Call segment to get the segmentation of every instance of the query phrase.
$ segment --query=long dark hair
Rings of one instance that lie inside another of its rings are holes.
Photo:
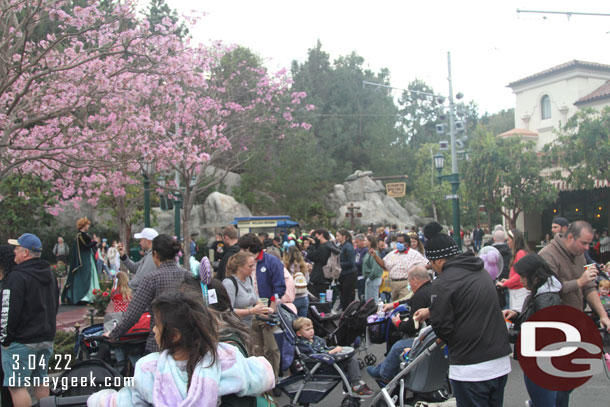
[[[234,334],[238,336],[246,348],[248,355],[254,355],[254,346],[250,334],[250,328],[244,324],[242,320],[235,314],[228,293],[220,280],[213,278],[208,286],[208,292],[212,289],[216,291],[217,302],[209,305],[209,310],[218,323],[219,336],[221,337],[227,334]],[[191,291],[203,300],[203,295],[201,290],[200,281],[189,273],[185,273],[184,280],[180,286],[180,290]]]
[[[513,240],[513,255],[514,255],[521,250],[523,250],[527,253],[531,252],[529,248],[522,232],[518,229],[511,229],[508,233],[509,237]]]
[[[196,367],[208,352],[211,356],[210,367],[217,361],[218,330],[216,321],[203,303],[202,299],[193,292],[187,290],[183,291],[173,291],[164,293],[155,298],[152,303],[152,309],[156,323],[161,326],[160,338],[160,349],[169,351],[170,356],[182,350],[188,354],[187,367],[188,380],[187,389],[190,387],[192,376]],[[176,333],[180,333],[179,339],[175,340]]]
[[[557,277],[543,258],[537,254],[532,253],[525,256],[514,265],[515,272],[526,279],[528,289],[531,290],[533,295],[535,295],[536,291],[547,281],[549,277],[553,276]]]
[[[377,251],[378,250],[377,239],[374,235],[367,235],[367,240],[369,241],[370,247]]]
[[[350,243],[351,245],[352,243],[352,236],[350,232],[348,230],[344,229],[340,229],[336,232],[339,234],[340,234],[346,238],[346,240],[345,241]]]

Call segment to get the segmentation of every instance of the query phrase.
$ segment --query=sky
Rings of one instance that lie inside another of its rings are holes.
[[[249,48],[265,60],[267,67],[273,70],[290,67],[292,60],[306,61],[308,51],[320,39],[323,49],[333,60],[354,51],[365,59],[365,67],[376,72],[385,67],[391,71],[391,86],[405,89],[412,80],[422,79],[438,93],[445,95],[449,94],[447,54],[450,51],[454,94],[462,91],[465,101],[473,100],[478,104],[480,115],[514,107],[515,97],[507,85],[511,82],[574,59],[610,64],[610,16],[572,16],[526,13],[517,13],[517,9],[526,10],[602,13],[610,14],[610,2],[602,0],[554,1],[533,0],[527,1],[431,0],[427,1],[391,0],[364,1],[358,0],[316,0],[302,1],[276,0],[166,0],[169,6],[181,14],[195,11],[208,13],[191,31],[194,41],[204,43],[220,40],[227,44],[238,44]]]

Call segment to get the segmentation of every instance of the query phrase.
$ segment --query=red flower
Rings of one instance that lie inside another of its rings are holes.
[[[107,292],[103,292],[102,296],[105,297],[106,297],[110,294]]]
[[[96,295],[99,290],[98,289],[94,289],[92,292],[92,294]]]

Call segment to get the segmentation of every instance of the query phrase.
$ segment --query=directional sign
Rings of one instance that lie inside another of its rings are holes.
[[[386,192],[389,197],[394,197],[396,198],[405,196],[406,192],[406,183],[404,182],[398,182],[396,183],[387,183],[386,186]]]
[[[450,195],[445,195],[445,200],[458,199],[459,199],[459,196],[456,194],[448,194]]]

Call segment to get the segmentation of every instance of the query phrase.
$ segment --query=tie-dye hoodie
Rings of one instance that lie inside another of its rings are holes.
[[[211,357],[207,354],[194,370],[190,387],[187,392],[187,381],[186,362],[175,361],[166,351],[152,353],[140,359],[136,365],[133,386],[123,388],[119,391],[103,390],[90,396],[87,402],[87,407],[124,407],[133,406],[178,407],[216,407],[220,396],[236,393],[239,396],[256,396],[274,387],[274,373],[268,361],[262,357],[253,357],[245,358],[235,346],[219,342],[218,349],[218,358],[215,364],[209,367]]]

